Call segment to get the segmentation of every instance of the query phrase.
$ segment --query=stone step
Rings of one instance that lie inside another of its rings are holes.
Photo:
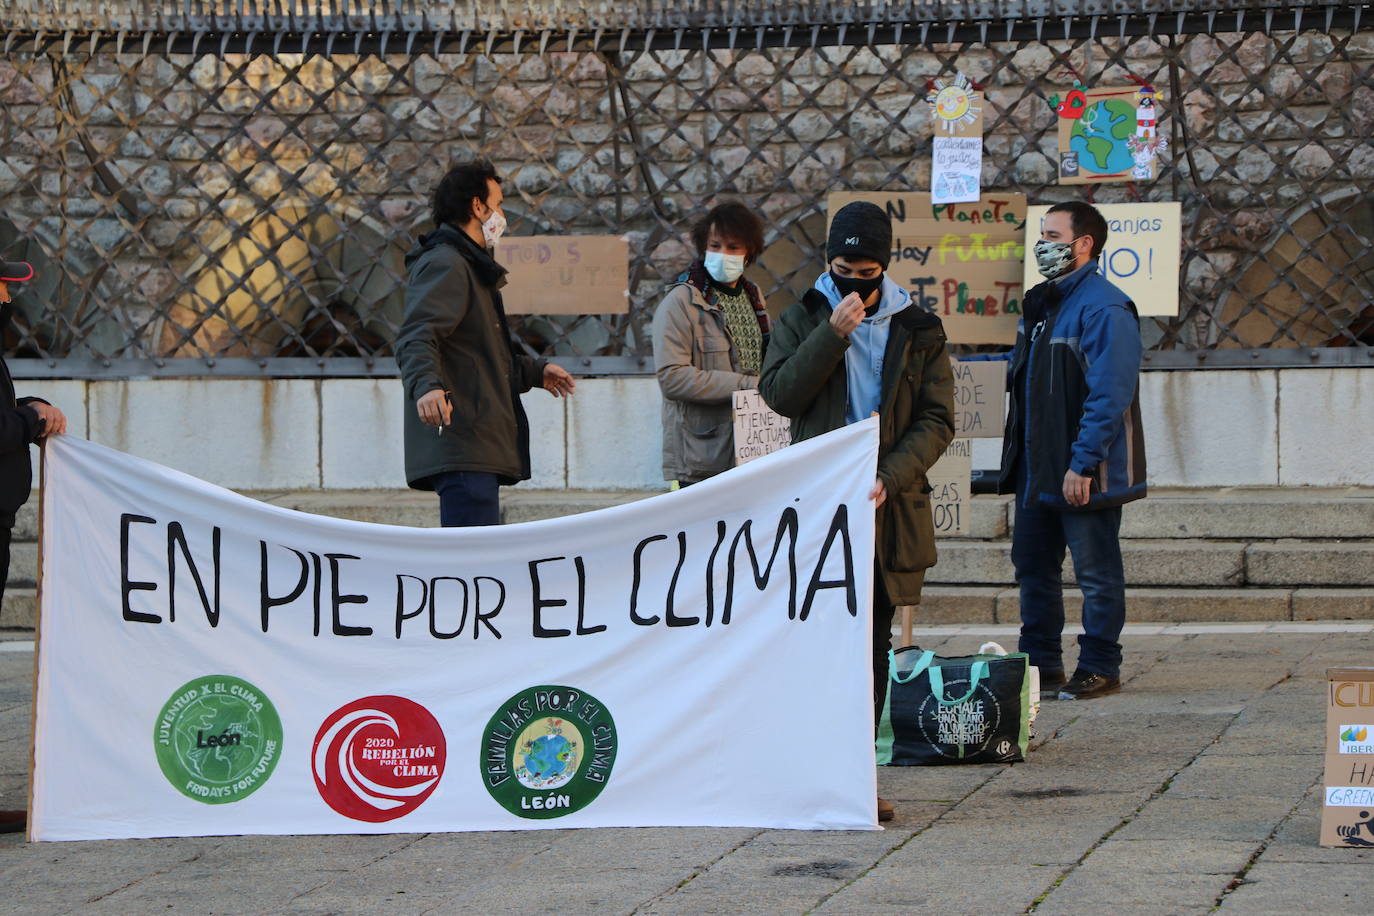
[[[1213,587],[1268,586],[1359,587],[1374,586],[1374,540],[1342,541],[1282,541],[1249,543],[1237,541],[1138,539],[1121,541],[1126,581],[1135,586]],[[1010,585],[1014,582],[1010,541],[964,541],[948,539],[939,542],[939,563],[926,574],[931,584]],[[1064,572],[1065,582],[1075,582],[1071,560],[1066,559]]]
[[[1122,538],[1187,538],[1253,540],[1299,537],[1308,538],[1374,538],[1374,491],[1367,489],[1224,488],[1217,490],[1153,489],[1148,497],[1123,507]]]
[[[1122,551],[1127,583],[1138,586],[1232,587],[1244,585],[1245,553],[1247,546],[1244,542],[1208,541],[1135,540],[1122,542]],[[938,545],[939,559],[938,565],[928,571],[926,581],[933,584],[977,584],[1010,586],[1014,582],[1010,541],[967,541],[945,540]],[[1072,564],[1065,561],[1065,582],[1074,582]]]
[[[1211,539],[1248,541],[1299,537],[1313,539],[1374,538],[1374,491],[1364,488],[1328,489],[1284,488],[1223,488],[1215,489],[1155,489],[1148,498],[1129,504],[1123,510],[1122,539]],[[328,516],[388,524],[431,527],[438,524],[437,498],[431,493],[409,490],[358,491],[311,490],[256,492],[246,494],[267,502]],[[502,490],[503,513],[507,522],[523,522],[589,511],[656,495],[656,491],[599,491],[537,490],[515,487]],[[969,539],[996,539],[1008,536],[1012,511],[1010,496],[978,495],[971,500]],[[13,538],[18,542],[35,540],[37,529],[37,492],[18,513]]]
[[[0,606],[0,629],[34,629],[36,622],[36,591],[32,588],[20,588],[6,587],[3,602]]]
[[[1374,620],[1374,589],[1254,588],[1235,589],[1157,588],[1127,588],[1127,622],[1217,622],[1244,621]],[[913,620],[919,625],[966,623],[1019,624],[1019,593],[1014,589],[974,586],[927,586]],[[1065,588],[1065,619],[1081,621],[1082,594],[1075,588]]]
[[[1258,588],[1237,589],[1131,588],[1127,590],[1128,622],[1199,622],[1342,620],[1374,620],[1374,589]],[[1019,595],[1015,589],[981,586],[931,586],[927,586],[914,618],[917,625],[1000,623],[1019,624]],[[0,629],[34,629],[36,619],[36,594],[33,588],[8,588],[0,609]],[[1066,618],[1075,622],[1081,618],[1082,596],[1075,588],[1065,589]]]

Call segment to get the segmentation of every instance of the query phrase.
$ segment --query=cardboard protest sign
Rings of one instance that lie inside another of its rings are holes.
[[[1351,848],[1374,848],[1374,667],[1328,669],[1327,735],[1320,845]]]
[[[733,394],[734,428],[734,447],[735,465],[739,465],[779,450],[790,444],[790,420],[771,410],[763,400],[757,389],[737,390]]]
[[[54,437],[45,450],[30,839],[49,840],[260,834],[386,833],[619,826],[730,826],[793,829],[877,829],[870,680],[870,631],[878,420],[871,417],[681,490],[596,512],[490,528],[419,529],[327,518],[264,504],[147,461],[69,436]],[[761,736],[761,725],[781,736],[809,736],[802,767]]]
[[[982,111],[982,93],[963,73],[959,73],[950,81],[936,80],[926,100],[932,105],[936,127],[932,150],[932,201],[936,204],[979,201],[981,182],[983,124]]]
[[[964,535],[970,531],[972,448],[971,439],[959,438],[952,441],[945,452],[927,474],[927,481],[932,489],[930,496],[936,537]]]
[[[951,359],[954,381],[955,435],[959,437],[982,438],[999,438],[1003,435],[1007,363],[1001,360],[987,361],[962,361]]]
[[[1059,184],[1080,184],[1150,180],[1157,176],[1159,154],[1167,148],[1167,142],[1157,134],[1157,95],[1151,86],[1136,86],[1088,89],[1076,84],[1056,106],[1058,116]]]
[[[496,260],[509,271],[506,285],[501,291],[507,314],[622,314],[628,312],[628,242],[623,236],[524,236],[501,238],[496,246]]]
[[[1172,316],[1178,313],[1179,303],[1182,214],[1180,202],[1095,204],[1108,223],[1108,237],[1099,260],[1100,269],[1104,276],[1123,291],[1134,303],[1140,316]],[[1039,239],[1043,220],[1049,206],[1034,205],[1028,208],[1026,227],[1027,238]],[[1024,282],[1028,288],[1043,280],[1035,266],[1033,243],[1028,247],[1024,265]]]
[[[933,204],[931,195],[918,192],[832,192],[827,199],[830,216],[849,203],[863,199],[883,207],[892,218],[894,238],[888,274],[911,293],[918,303],[939,315],[951,343],[1014,343],[1022,296],[1026,197],[1017,193],[988,193],[977,203]]]

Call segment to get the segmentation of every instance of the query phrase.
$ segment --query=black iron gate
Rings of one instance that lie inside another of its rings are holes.
[[[523,12],[475,3],[439,14],[423,4],[141,3],[121,14],[75,1],[65,13],[44,12],[48,4],[5,2],[0,73],[0,253],[37,261],[42,279],[24,290],[5,348],[19,374],[83,377],[173,374],[360,375],[394,373],[389,349],[401,311],[404,248],[427,223],[426,194],[450,163],[477,154],[493,159],[506,178],[513,233],[617,233],[631,238],[631,308],[628,315],[525,319],[526,343],[589,372],[647,372],[647,324],[663,287],[687,262],[690,218],[716,196],[739,196],[766,214],[769,248],[756,271],[769,295],[785,299],[810,283],[820,261],[826,192],[838,189],[927,189],[932,128],[924,100],[930,81],[962,71],[986,87],[984,188],[1020,190],[1042,203],[1088,193],[1056,184],[1055,118],[1046,98],[1078,77],[1090,84],[1145,80],[1159,88],[1170,151],[1158,181],[1095,188],[1096,200],[1182,200],[1185,220],[1180,315],[1145,320],[1150,366],[1374,364],[1374,210],[1374,12],[1364,3],[1059,2],[1049,3],[797,3],[579,4],[534,3]]]

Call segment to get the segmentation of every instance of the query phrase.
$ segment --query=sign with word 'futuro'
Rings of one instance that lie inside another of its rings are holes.
[[[1107,238],[1098,260],[1100,272],[1132,300],[1140,316],[1173,316],[1178,314],[1179,305],[1182,216],[1180,202],[1095,204],[1107,223]],[[1042,224],[1050,206],[1035,205],[1028,208],[1027,233],[1032,240],[1040,238]],[[1028,250],[1024,265],[1024,282],[1027,288],[1042,282],[1033,254]]]
[[[741,826],[813,829],[876,829],[870,637],[877,419],[869,419],[763,457],[687,489],[596,512],[518,525],[462,529],[418,529],[323,518],[260,503],[171,470],[73,437],[55,437],[46,444],[31,839],[60,840],[208,835],[415,832],[609,826]]]
[[[893,247],[887,273],[908,290],[917,302],[940,316],[950,343],[1014,343],[1021,311],[1026,203],[1024,194],[987,192],[975,203],[934,204],[926,192],[832,192],[828,197],[829,218],[851,201],[868,201],[883,207],[892,219]]]

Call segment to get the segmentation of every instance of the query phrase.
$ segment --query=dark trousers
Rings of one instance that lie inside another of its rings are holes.
[[[499,486],[496,474],[487,472],[461,471],[452,471],[437,475],[433,478],[434,488],[440,499],[440,522],[442,527],[462,527],[500,525]]]
[[[0,604],[2,604],[10,565],[10,550],[12,534],[12,528],[0,528]]]
[[[1077,638],[1080,650],[1077,669],[1107,677],[1119,677],[1122,654],[1119,638],[1125,621],[1125,580],[1119,541],[1121,507],[1081,512],[1063,512],[1038,507],[1024,508],[1024,486],[1018,487],[1012,545],[1012,559],[1020,591],[1021,632],[1018,646],[1037,667],[1063,670],[1062,634],[1065,618],[1062,591],[1062,568],[1066,547],[1072,555],[1077,583],[1083,594],[1082,620],[1085,633]]]
[[[874,695],[874,720],[875,734],[880,721],[887,694],[889,678],[889,665],[888,654],[892,647],[892,629],[895,607],[888,596],[881,569],[875,562],[873,591],[872,656]]]

